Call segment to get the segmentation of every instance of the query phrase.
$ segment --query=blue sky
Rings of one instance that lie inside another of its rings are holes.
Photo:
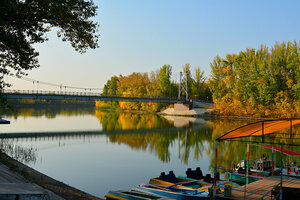
[[[99,6],[98,15],[95,19],[100,25],[99,32],[101,36],[99,41],[100,49],[90,50],[85,54],[79,54],[72,49],[69,43],[63,42],[57,38],[55,32],[48,33],[49,41],[45,43],[35,45],[40,54],[39,60],[42,67],[28,72],[28,77],[37,80],[66,85],[102,88],[106,81],[113,75],[127,75],[133,72],[150,72],[158,69],[165,64],[173,65],[173,79],[178,81],[179,73],[185,63],[190,63],[193,69],[200,66],[208,78],[210,71],[210,63],[216,55],[223,57],[228,53],[236,53],[247,48],[257,48],[262,44],[269,46],[274,45],[276,41],[280,42],[292,40],[300,41],[300,1],[252,0],[246,1],[234,0],[130,0],[93,0]],[[59,90],[54,87],[47,88],[43,86],[17,80],[11,77],[5,79],[15,85],[11,89],[40,89]]]

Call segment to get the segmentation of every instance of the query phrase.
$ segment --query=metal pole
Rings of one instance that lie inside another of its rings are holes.
[[[282,183],[283,179],[282,181],[283,177],[283,146],[281,143],[281,175],[280,180],[281,178],[280,187],[280,200],[284,199],[283,198],[282,191]]]
[[[274,151],[273,147],[274,141],[274,133],[272,136],[272,177],[274,174]]]
[[[262,121],[262,143],[264,143],[264,121]]]
[[[179,86],[178,97],[179,100],[181,97],[181,82],[182,72],[180,72]]]
[[[186,101],[188,101],[188,72],[186,72]]]
[[[218,140],[216,140],[216,144],[215,155],[215,161],[214,176],[214,182],[213,195],[214,199],[216,196],[216,190],[217,176],[217,164],[218,150]]]
[[[257,170],[258,169],[257,166],[258,161],[257,152],[257,144],[256,147],[256,158],[255,165],[256,165],[255,169]]]
[[[250,183],[249,182],[249,153],[250,143],[250,139],[248,135],[247,146],[247,163],[246,168],[247,166],[246,171],[246,184]]]

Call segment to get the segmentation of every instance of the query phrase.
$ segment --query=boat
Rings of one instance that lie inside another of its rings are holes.
[[[267,157],[263,154],[262,159],[258,160],[254,160],[254,166],[249,166],[249,170],[248,183],[251,183],[269,176],[279,176],[281,173],[281,169],[279,168],[274,167],[274,161],[270,160],[267,160]],[[246,177],[246,165],[247,161],[245,160],[241,160],[233,170],[233,172],[229,172],[229,180],[240,183],[245,183]],[[289,165],[285,165],[282,170],[282,175],[285,176],[297,178],[300,178],[300,166],[297,165],[295,161],[294,161]],[[256,145],[262,147],[279,152],[281,152],[286,155],[290,157],[300,156],[300,153],[295,152],[287,149],[282,149],[278,147],[271,145]]]
[[[160,195],[154,194],[144,193],[137,191],[132,191],[134,190],[128,191],[124,190],[121,190],[117,191],[110,191],[105,195],[106,199],[115,200],[173,200],[175,199],[165,197]]]
[[[173,187],[183,189],[204,191],[208,193],[212,186],[212,184],[207,182],[203,180],[204,181],[193,179],[195,180],[189,180],[185,178],[180,177],[176,177],[172,170],[167,175],[163,172],[161,172],[161,174],[159,177],[153,178],[150,179],[149,183],[152,184],[159,186],[170,188]],[[187,172],[187,173],[191,171],[190,167]],[[201,176],[197,176],[199,177],[202,177],[202,173],[201,171]],[[197,171],[201,170],[199,167]]]
[[[292,177],[296,178],[300,178],[300,166],[298,165],[297,164],[295,160],[293,160],[292,163],[288,164],[286,163],[282,170],[283,177],[284,176]],[[300,153],[295,152],[288,149],[281,148],[273,145],[257,145],[271,150],[273,150],[276,152],[281,152],[286,155],[293,159],[295,157],[300,156]],[[280,168],[275,168],[274,171],[279,175],[281,170]]]
[[[248,183],[251,183],[259,180],[271,175],[272,171],[272,161],[266,160],[262,160],[260,161],[255,161],[256,165],[257,166],[249,166],[248,173],[249,173],[248,178]],[[246,182],[246,168],[247,162],[246,160],[242,160],[235,166],[231,172],[227,172],[230,181],[235,182],[241,184],[245,184]]]
[[[234,182],[230,181],[222,180],[224,181],[219,180],[216,185],[218,189],[220,189],[223,193],[224,191],[224,189],[226,185],[230,185],[233,189],[234,188],[240,187],[240,185]],[[211,183],[208,183],[204,181],[194,179],[181,176],[177,177],[183,179],[185,179],[191,181],[196,181],[198,182],[210,184]]]
[[[209,194],[208,192],[190,189],[185,189],[173,187],[168,188],[166,187],[161,187],[156,185],[150,184],[140,184],[142,185],[138,185],[134,188],[132,190],[141,192],[149,194],[155,194],[171,198],[178,200],[200,200],[207,199],[209,198]]]
[[[246,180],[246,174],[242,173],[233,173],[229,172],[228,175],[229,175],[229,179],[231,182],[235,182],[239,184],[245,184]],[[255,176],[249,175],[248,178],[248,183],[251,183],[257,181],[261,179],[263,179],[263,177],[259,176]]]

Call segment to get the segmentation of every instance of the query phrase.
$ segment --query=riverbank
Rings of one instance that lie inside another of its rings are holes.
[[[69,200],[102,200],[99,198],[91,195],[72,187],[43,174],[25,165],[10,157],[4,153],[0,152],[0,164],[4,165],[0,171],[0,177],[4,177],[4,173],[7,178],[4,179],[10,182],[14,182],[27,184],[31,184],[33,183],[49,191],[52,198],[50,199],[60,200],[64,199]],[[7,185],[7,181],[3,183]],[[51,194],[52,192],[55,194]]]

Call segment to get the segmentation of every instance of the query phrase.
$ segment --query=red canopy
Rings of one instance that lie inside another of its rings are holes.
[[[295,152],[287,149],[282,149],[282,152],[287,155],[292,156],[300,156],[300,153]],[[279,147],[273,146],[272,148],[272,145],[257,145],[265,148],[271,149],[273,148],[275,150],[279,152],[281,152],[281,148]]]
[[[259,136],[273,133],[300,123],[300,118],[296,118],[298,119],[275,120],[270,120],[253,123],[240,127],[234,130],[229,132],[222,136],[216,139],[220,141],[223,140],[238,138],[252,136]]]

